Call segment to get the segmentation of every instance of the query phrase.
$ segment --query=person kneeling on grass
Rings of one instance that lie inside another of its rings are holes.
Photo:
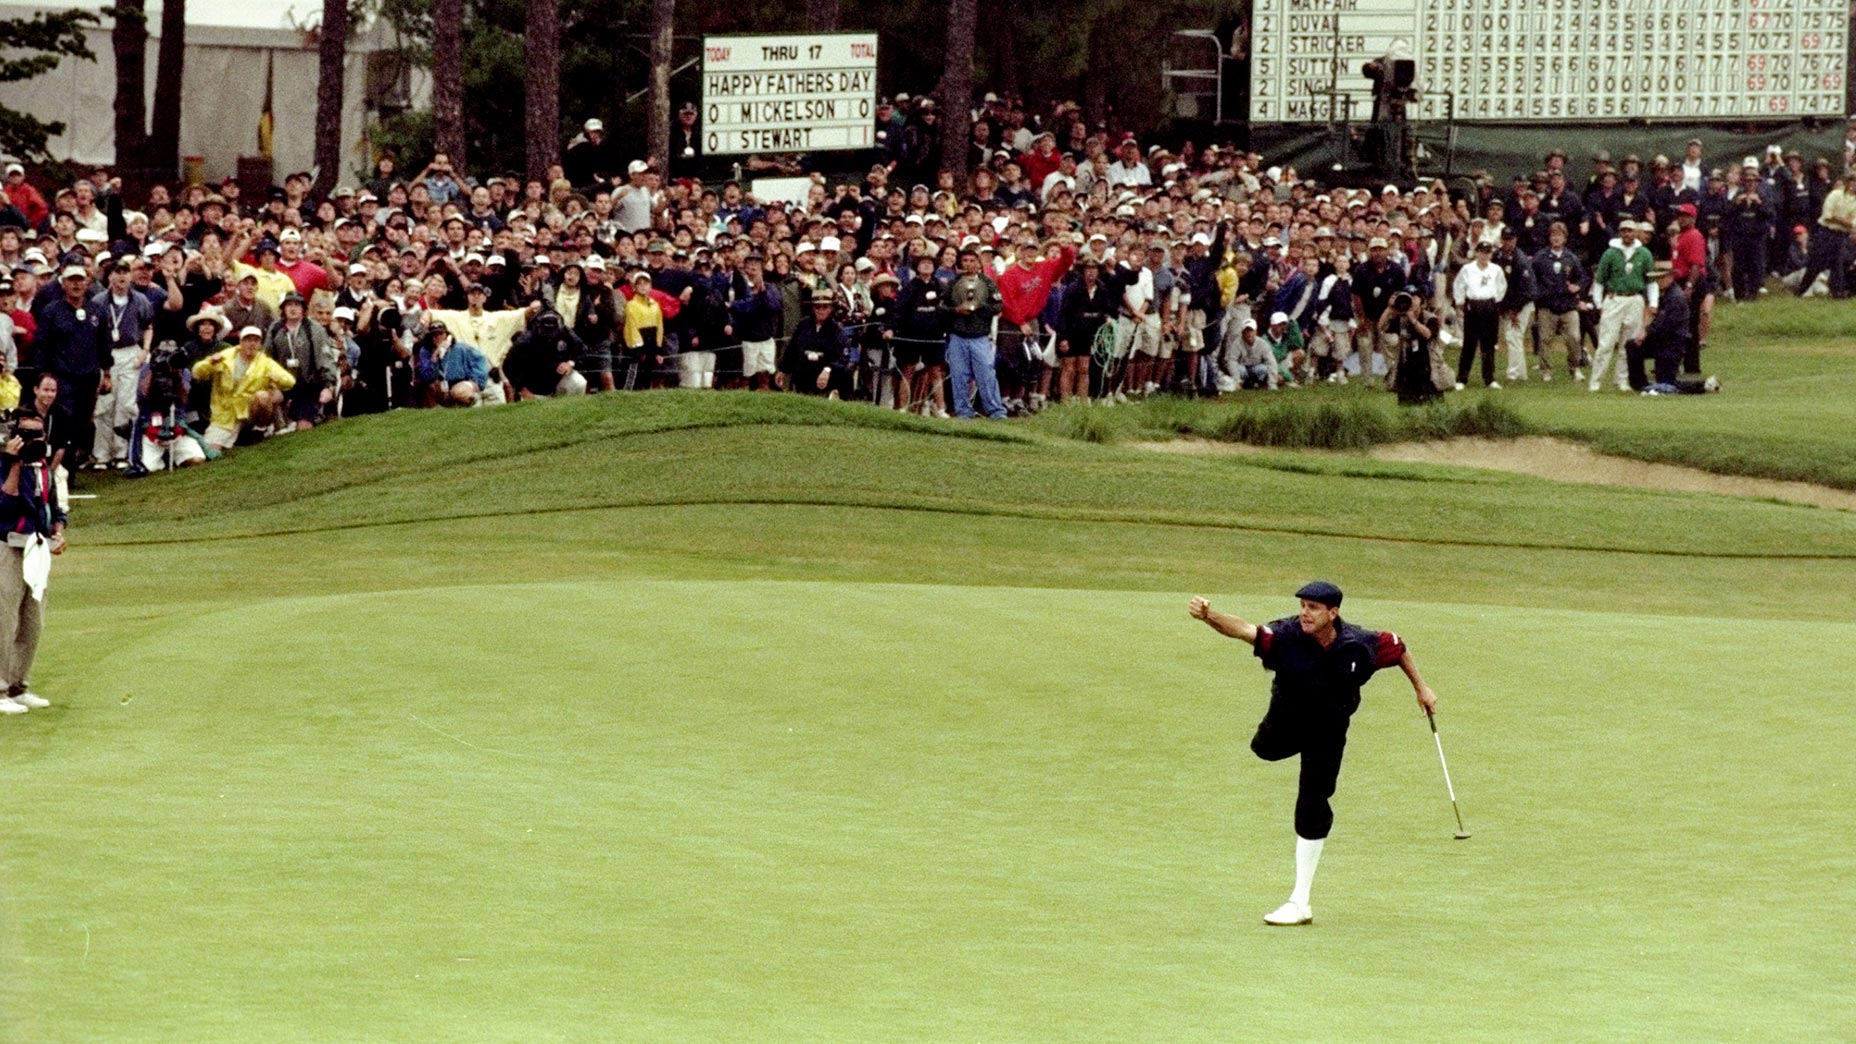
[[[779,367],[782,386],[802,394],[844,396],[849,390],[852,356],[849,337],[834,317],[835,299],[831,290],[813,291],[810,301],[811,314],[801,322],[789,341]]]
[[[1704,380],[1681,377],[1679,371],[1692,336],[1690,297],[1676,279],[1674,267],[1668,261],[1657,261],[1649,273],[1659,288],[1659,303],[1642,337],[1626,343],[1629,380],[1632,388],[1647,396],[1708,393],[1719,390],[1719,381],[1712,376]],[[1645,359],[1653,360],[1655,379],[1653,383],[1646,379]]]
[[[1259,337],[1256,319],[1245,319],[1240,328],[1238,340],[1231,349],[1230,364],[1243,388],[1275,388],[1277,379],[1277,362],[1269,344]]]
[[[1268,332],[1262,339],[1272,356],[1277,373],[1276,379],[1272,381],[1271,387],[1280,387],[1285,384],[1291,387],[1298,385],[1296,375],[1301,370],[1306,356],[1303,339],[1299,325],[1291,321],[1286,313],[1278,311],[1271,315]]]
[[[1189,602],[1189,614],[1224,635],[1250,643],[1264,670],[1274,673],[1269,707],[1252,740],[1251,749],[1261,759],[1273,762],[1301,754],[1294,824],[1296,836],[1295,885],[1288,901],[1264,918],[1265,924],[1282,926],[1312,923],[1310,892],[1318,861],[1334,820],[1330,803],[1339,775],[1350,719],[1360,704],[1362,686],[1380,669],[1397,665],[1410,680],[1420,707],[1429,715],[1438,702],[1399,636],[1346,623],[1340,619],[1341,589],[1325,581],[1313,581],[1297,591],[1299,614],[1260,626],[1230,614],[1214,611],[1206,598],[1196,597]]]
[[[560,315],[551,311],[540,314],[527,331],[516,337],[501,367],[520,399],[527,401],[540,397],[584,394],[588,389],[588,380],[578,372],[577,365],[586,350],[584,343],[572,330],[567,328]]]
[[[493,383],[487,359],[476,347],[455,340],[445,323],[435,321],[428,326],[425,340],[417,352],[417,369],[422,405],[476,406],[480,401],[493,404],[503,402],[500,384]]]
[[[325,326],[309,317],[306,304],[302,297],[292,293],[284,298],[280,307],[281,316],[266,335],[265,348],[271,357],[288,368],[297,381],[287,394],[289,419],[299,431],[309,430],[322,421],[325,408],[333,402],[339,382],[339,347]]]
[[[192,369],[194,378],[212,383],[210,424],[204,435],[209,451],[230,449],[247,430],[261,433],[269,428],[282,414],[286,393],[296,385],[296,378],[283,366],[263,352],[264,333],[255,326],[247,326],[240,332],[238,345],[215,353],[196,362]]]

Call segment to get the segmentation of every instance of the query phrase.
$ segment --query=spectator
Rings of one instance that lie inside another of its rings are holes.
[[[771,390],[777,363],[775,334],[784,307],[779,292],[764,281],[764,257],[758,253],[749,253],[743,259],[739,280],[731,280],[730,292],[734,297],[727,305],[723,334],[738,341],[741,347],[741,375],[757,390]]]
[[[627,391],[647,387],[662,359],[665,340],[665,328],[662,305],[651,293],[651,278],[648,272],[639,271],[632,274],[631,293],[625,305],[623,322],[624,350],[620,386]]]
[[[809,300],[810,314],[800,324],[782,356],[780,366],[782,386],[803,394],[830,395],[834,398],[844,397],[849,391],[848,377],[851,349],[849,337],[835,316],[837,298],[831,291],[813,291]]]
[[[1240,328],[1238,340],[1234,347],[1231,361],[1241,388],[1277,388],[1280,373],[1277,360],[1270,344],[1261,340],[1256,319],[1245,319]]]
[[[1549,231],[1547,248],[1532,258],[1534,284],[1537,294],[1535,318],[1535,349],[1541,381],[1551,381],[1552,367],[1548,351],[1555,337],[1564,342],[1571,379],[1576,382],[1584,380],[1581,326],[1581,313],[1587,278],[1580,260],[1568,247],[1568,230],[1564,222],[1555,222]]]
[[[1513,226],[1503,229],[1500,245],[1493,258],[1504,276],[1506,291],[1500,303],[1500,335],[1506,358],[1505,376],[1511,382],[1525,381],[1528,375],[1526,352],[1528,336],[1532,331],[1537,291],[1534,280],[1532,257],[1519,244],[1520,228]]]
[[[106,287],[90,299],[88,308],[103,320],[103,330],[110,359],[109,369],[101,378],[94,416],[94,437],[88,470],[125,469],[129,466],[127,433],[137,417],[136,395],[141,371],[153,346],[155,309],[148,299],[131,291],[129,264],[119,261],[111,264]]]
[[[1596,393],[1609,375],[1619,391],[1629,390],[1626,370],[1627,360],[1617,351],[1622,343],[1636,339],[1641,333],[1645,318],[1648,275],[1652,262],[1649,251],[1636,241],[1644,226],[1632,221],[1620,221],[1620,239],[1601,258],[1593,277],[1592,294],[1594,304],[1601,309],[1598,344],[1587,389]]]
[[[516,337],[503,366],[504,373],[521,400],[531,400],[537,397],[584,394],[589,386],[586,378],[577,371],[577,363],[584,351],[584,345],[573,331],[565,327],[558,312],[543,312],[529,330]]]
[[[249,325],[241,329],[237,346],[226,348],[193,364],[192,377],[211,383],[211,422],[204,436],[208,450],[228,450],[249,433],[260,438],[284,416],[285,396],[297,383],[290,371],[263,352],[265,332]]]
[[[1480,353],[1483,382],[1489,388],[1500,389],[1494,374],[1494,353],[1500,322],[1500,309],[1509,292],[1503,269],[1492,263],[1494,245],[1485,239],[1474,245],[1475,261],[1463,269],[1455,283],[1455,303],[1463,315],[1463,346],[1457,369],[1455,385],[1459,391],[1466,385],[1472,364]]]
[[[45,288],[55,293],[37,312],[36,361],[42,372],[51,374],[58,380],[59,407],[74,420],[74,430],[69,445],[73,447],[74,464],[82,466],[88,462],[95,438],[94,412],[101,383],[108,380],[113,357],[111,337],[101,312],[93,307],[85,295],[90,277],[82,266],[74,265],[65,267],[58,283]]]
[[[1848,295],[1846,271],[1848,265],[1850,236],[1856,229],[1856,171],[1846,175],[1841,185],[1827,195],[1810,233],[1808,259],[1797,290],[1801,296],[1807,292],[1820,272],[1828,272],[1831,297],[1841,299]]]
[[[949,367],[954,416],[967,419],[975,417],[973,398],[976,392],[981,410],[988,418],[1003,419],[1006,415],[997,384],[995,347],[991,338],[992,320],[1002,310],[999,287],[991,277],[983,273],[980,252],[969,247],[959,253],[960,273],[943,297],[943,315],[949,330],[946,353]]]
[[[26,180],[26,172],[23,164],[12,162],[5,166],[4,188],[9,204],[21,211],[27,228],[41,228],[50,216],[50,209],[42,194]]]
[[[334,399],[339,380],[340,348],[323,324],[309,318],[305,299],[293,294],[283,299],[280,317],[266,333],[264,346],[269,356],[286,367],[295,379],[289,394],[289,419],[299,431],[308,430],[322,421],[325,409]]]
[[[615,155],[607,138],[603,122],[597,118],[589,118],[583,123],[582,131],[569,142],[562,155],[562,167],[568,181],[578,189],[585,190],[607,181],[618,168]]]
[[[915,259],[911,272],[912,277],[902,289],[896,308],[898,316],[895,333],[897,363],[904,373],[914,374],[909,389],[897,408],[907,408],[912,403],[925,414],[943,418],[947,416],[945,397],[946,359],[946,322],[943,305],[948,284],[938,276],[936,258],[931,254],[925,253]]]

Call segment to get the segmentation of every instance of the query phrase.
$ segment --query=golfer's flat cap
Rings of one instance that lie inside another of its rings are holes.
[[[1321,603],[1336,609],[1342,604],[1343,592],[1335,585],[1327,581],[1317,580],[1305,585],[1295,593],[1298,598]]]

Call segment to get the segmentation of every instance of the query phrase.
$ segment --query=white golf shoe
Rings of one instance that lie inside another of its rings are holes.
[[[25,692],[10,697],[16,702],[30,709],[39,709],[51,706],[50,702],[30,692]]]
[[[28,708],[10,697],[0,697],[0,715],[22,714],[27,712]]]
[[[1312,923],[1312,910],[1310,906],[1290,901],[1263,917],[1265,924],[1273,926],[1294,926]]]

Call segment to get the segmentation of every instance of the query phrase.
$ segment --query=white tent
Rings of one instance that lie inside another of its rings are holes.
[[[279,181],[285,172],[312,168],[318,59],[314,34],[296,30],[190,24],[187,29],[180,134],[180,155],[204,157],[208,181],[236,173],[237,158],[259,154],[258,134],[269,70],[273,119],[273,163]],[[114,164],[114,58],[108,15],[87,33],[96,62],[64,57],[55,70],[33,79],[5,85],[5,104],[46,121],[63,120],[66,132],[50,141],[52,155],[87,164]],[[342,133],[344,159],[339,179],[350,180],[353,171],[370,166],[364,135],[380,106],[423,108],[429,104],[430,81],[425,69],[401,69],[391,28],[380,22],[349,35]],[[146,92],[152,116],[160,27],[155,5],[151,4],[146,63]],[[0,18],[28,17],[41,7],[0,4]]]

